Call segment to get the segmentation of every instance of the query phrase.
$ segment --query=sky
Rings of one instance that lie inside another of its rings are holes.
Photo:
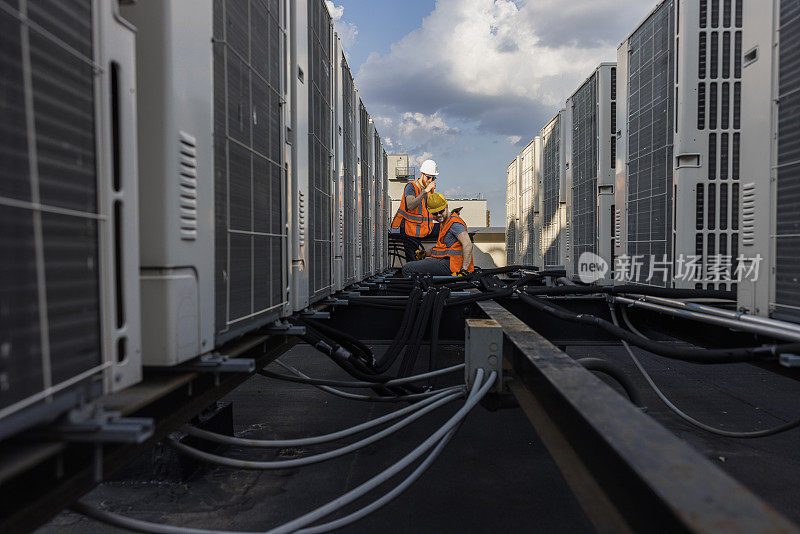
[[[437,190],[449,197],[481,195],[488,200],[492,226],[505,226],[505,170],[508,164],[563,105],[565,100],[601,61],[616,61],[616,47],[656,5],[655,0],[326,0],[360,94],[382,138],[387,153],[407,153],[415,164],[432,157],[440,168]]]

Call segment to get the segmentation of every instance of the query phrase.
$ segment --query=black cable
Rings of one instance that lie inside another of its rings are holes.
[[[626,294],[636,294],[670,298],[709,298],[735,301],[737,299],[736,292],[728,291],[700,289],[687,289],[669,288],[628,284],[617,286],[570,286],[526,288],[525,292],[530,295],[560,296],[565,295],[592,294],[607,294],[611,295]]]
[[[447,307],[456,306],[461,306],[481,301],[512,296],[513,288],[509,287],[505,287],[505,288],[490,292],[481,293],[474,295],[470,295],[462,297],[449,298],[445,304]]]
[[[733,349],[713,349],[679,348],[644,338],[596,316],[588,314],[577,314],[561,307],[524,293],[520,293],[520,300],[534,308],[555,316],[563,320],[598,327],[608,332],[612,335],[655,354],[668,358],[696,363],[709,364],[756,361],[762,361],[775,358],[779,354],[787,352],[797,352],[800,348],[800,343]]]
[[[632,403],[638,407],[643,408],[644,404],[642,397],[639,391],[629,379],[622,368],[606,360],[593,357],[587,357],[575,360],[588,370],[602,373],[614,379],[623,389]]]
[[[391,344],[383,355],[376,363],[373,368],[376,373],[382,373],[391,368],[405,345],[409,335],[413,326],[413,320],[416,316],[417,310],[420,303],[421,289],[415,288],[409,296],[408,303],[396,335]]]
[[[437,364],[438,354],[439,332],[442,315],[449,292],[447,289],[443,289],[437,296],[437,300],[434,304],[434,309],[431,322],[431,334],[429,352],[428,372],[432,372]],[[435,382],[435,378],[428,382],[429,387],[433,387]]]
[[[438,294],[436,290],[431,290],[424,296],[422,307],[415,320],[414,327],[410,336],[410,342],[407,344],[404,356],[399,367],[398,376],[402,377],[410,375],[413,371],[418,355],[422,337],[427,326],[427,322]]]

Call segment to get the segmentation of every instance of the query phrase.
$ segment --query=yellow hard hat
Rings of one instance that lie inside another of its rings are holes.
[[[442,194],[434,192],[429,194],[427,198],[427,208],[430,213],[438,213],[444,210],[447,206],[447,202],[445,198]]]

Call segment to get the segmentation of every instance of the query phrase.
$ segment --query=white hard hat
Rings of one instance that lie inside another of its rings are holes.
[[[435,176],[439,174],[437,165],[434,160],[429,159],[424,161],[421,165],[420,170],[421,173],[432,176]]]

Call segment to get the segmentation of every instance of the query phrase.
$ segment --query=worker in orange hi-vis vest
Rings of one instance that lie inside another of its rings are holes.
[[[406,257],[407,261],[413,260],[420,252],[424,251],[419,240],[434,232],[434,222],[427,209],[426,202],[428,195],[435,190],[435,181],[439,173],[436,163],[432,160],[425,160],[420,167],[420,178],[407,184],[404,189],[399,208],[392,221],[391,226],[395,230],[399,229],[400,233],[412,239],[405,239]]]
[[[434,192],[429,195],[426,202],[428,210],[435,221],[441,225],[436,243],[429,256],[421,260],[409,262],[402,266],[402,272],[404,276],[410,276],[414,274],[447,275],[462,276],[474,271],[473,253],[473,244],[469,236],[466,224],[457,213],[449,211],[447,207],[447,202],[443,195]]]

